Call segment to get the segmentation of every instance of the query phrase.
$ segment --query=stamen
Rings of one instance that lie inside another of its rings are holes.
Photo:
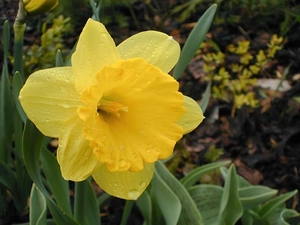
[[[98,104],[97,107],[97,112],[100,113],[104,111],[104,112],[113,114],[119,117],[121,116],[120,112],[128,112],[128,107],[121,104],[117,102],[107,100],[103,99],[101,99]]]

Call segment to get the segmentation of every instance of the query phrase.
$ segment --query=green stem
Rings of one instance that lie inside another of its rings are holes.
[[[13,26],[14,32],[14,72],[19,71],[23,80],[24,80],[23,65],[23,43],[24,35],[26,27],[26,22],[28,18],[27,12],[24,7],[23,1],[21,0],[19,2],[19,7],[17,15]]]
[[[24,80],[23,61],[23,44],[24,34],[26,26],[26,24],[23,24],[15,23],[13,27],[15,36],[14,37],[14,72],[18,72],[17,71],[21,74],[22,80]]]

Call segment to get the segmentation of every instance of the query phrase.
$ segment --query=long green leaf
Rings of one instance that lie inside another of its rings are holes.
[[[0,161],[0,183],[6,187],[8,189],[12,196],[16,206],[19,212],[23,210],[25,208],[18,208],[21,204],[21,201],[18,190],[17,191],[18,182],[15,174],[4,162]]]
[[[58,67],[60,67],[64,66],[64,62],[62,54],[60,50],[58,50],[56,54],[56,62],[55,66]]]
[[[238,220],[242,216],[243,212],[243,208],[240,200],[238,191],[239,187],[239,183],[238,178],[234,165],[231,165],[228,172],[227,177],[225,181],[224,189],[221,201],[219,216],[219,224],[234,225],[235,225]]]
[[[254,218],[253,217],[247,210],[245,211],[244,212],[241,219],[243,225],[253,225]]]
[[[133,205],[134,205],[134,201],[130,200],[126,200],[125,205],[123,212],[121,221],[120,225],[126,225],[129,223],[127,223],[131,213]]]
[[[146,190],[136,201],[136,203],[139,209],[142,214],[146,225],[151,225],[152,223],[152,207],[151,200],[150,196]]]
[[[252,186],[246,179],[241,176],[238,176],[239,186],[241,188],[245,187]],[[226,180],[228,175],[228,169],[225,167],[220,167],[220,171],[224,180]]]
[[[157,161],[156,164],[156,172],[161,178],[172,190],[177,196],[179,199],[181,203],[182,207],[182,209],[178,225],[202,225],[204,224],[200,213],[197,208],[197,207],[186,189],[168,170],[161,161]]]
[[[19,93],[23,85],[23,81],[21,76],[19,72],[18,71],[14,74],[13,81],[13,95],[15,106],[21,118],[24,123],[26,122],[27,117],[18,99]]]
[[[269,201],[260,209],[258,213],[261,218],[265,218],[271,214],[273,210],[274,210],[280,205],[285,203],[285,201],[286,201],[292,197],[297,193],[297,190],[295,190],[276,197],[276,198],[273,199]]]
[[[157,172],[158,171],[155,171],[155,175],[152,180],[151,182],[153,186],[153,193],[155,197],[163,215],[166,223],[166,225],[170,225],[177,224],[180,216],[181,210],[181,203],[177,196],[175,194],[171,189],[163,180]]]
[[[72,214],[70,202],[68,181],[64,180],[61,174],[61,172],[57,161],[55,157],[43,146],[41,150],[40,161],[41,159],[41,164],[49,185],[58,206],[66,213],[71,216]]]
[[[10,154],[7,147],[10,147],[12,142],[13,132],[13,126],[12,101],[11,86],[9,78],[8,67],[7,62],[8,50],[8,46],[10,46],[9,40],[10,32],[8,22],[6,21],[3,28],[3,35],[4,57],[4,61],[2,71],[0,87],[0,159],[4,162],[8,162],[8,158]]]
[[[184,45],[178,62],[174,69],[173,76],[176,79],[178,79],[189,63],[199,48],[200,45],[204,39],[210,27],[216,12],[217,6],[218,5],[214,4],[208,8],[205,13],[201,16],[196,25],[191,32]]]
[[[230,163],[232,161],[223,161],[219,162],[216,162],[208,164],[205,165],[194,169],[182,179],[181,180],[182,185],[183,185],[188,189],[194,185],[201,177],[209,172],[218,168],[222,166],[224,166]]]
[[[8,20],[6,20],[3,25],[3,33],[2,40],[3,48],[4,58],[4,62],[7,63],[7,60],[9,55],[10,39],[10,28]]]
[[[297,224],[299,225],[300,223],[299,213],[297,211],[289,209],[283,209],[279,207],[271,213],[268,217],[268,220],[269,224],[276,225],[290,225]]]
[[[31,190],[30,199],[30,219],[29,224],[32,225],[46,225],[46,217],[47,209],[45,196],[40,192],[34,184],[33,185]]]
[[[204,222],[204,224],[214,225],[214,224],[218,225],[218,216],[220,208],[222,195],[223,193],[223,188],[219,186],[213,185],[203,184],[199,184],[201,185],[196,185],[190,188],[189,192],[197,207],[200,212]]]
[[[200,109],[201,107],[203,114],[206,111],[209,101],[211,93],[211,87],[212,83],[210,82],[209,82],[206,88],[203,96],[200,103]]]
[[[24,161],[28,172],[31,178],[39,190],[42,192],[46,199],[47,205],[56,223],[58,224],[79,225],[71,217],[60,209],[54,202],[44,186],[42,182],[42,178],[40,174],[40,167],[39,163],[40,151],[43,141],[44,137],[31,121],[27,120],[24,130],[23,137],[23,151]]]
[[[276,195],[278,191],[265,186],[255,185],[254,186],[244,187],[239,189],[239,196],[244,209],[246,210],[249,209],[258,207],[261,204],[265,202]]]
[[[90,225],[100,224],[100,217],[99,208],[96,196],[94,191],[89,180],[85,180],[85,181],[75,183],[75,195],[74,216],[76,220],[79,224]]]

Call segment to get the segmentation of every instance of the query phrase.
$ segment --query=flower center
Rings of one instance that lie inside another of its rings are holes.
[[[98,102],[97,109],[97,113],[100,113],[105,112],[111,114],[115,116],[120,117],[120,112],[128,112],[128,107],[121,104],[117,102],[112,101],[101,98],[102,99]]]

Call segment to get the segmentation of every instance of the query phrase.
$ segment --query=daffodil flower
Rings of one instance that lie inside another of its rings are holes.
[[[157,160],[167,158],[172,154],[175,143],[186,133],[192,131],[203,119],[203,114],[198,104],[190,98],[184,96],[178,91],[179,85],[177,81],[167,74],[177,61],[180,53],[179,44],[166,34],[154,31],[141,32],[129,38],[116,47],[114,41],[101,23],[89,19],[80,35],[76,50],[71,60],[73,66],[59,67],[37,71],[30,76],[21,90],[19,99],[28,117],[44,135],[59,138],[59,146],[57,152],[57,157],[63,177],[68,180],[82,181],[91,175],[103,190],[114,196],[126,199],[137,199],[149,184],[153,175],[154,164]]]
[[[23,0],[24,7],[27,12],[31,15],[34,15],[43,14],[49,11],[50,11],[56,7],[58,3],[58,0]]]

